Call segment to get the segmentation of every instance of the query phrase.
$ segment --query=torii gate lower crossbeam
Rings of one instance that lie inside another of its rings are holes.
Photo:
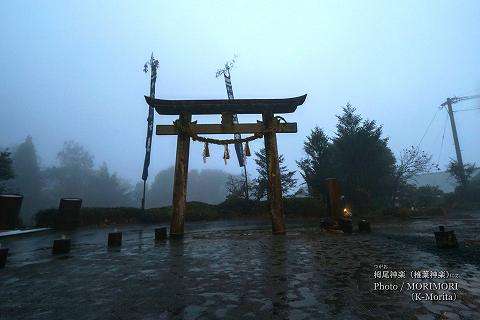
[[[173,209],[171,221],[170,236],[182,236],[184,232],[188,171],[190,140],[192,135],[196,136],[200,134],[215,134],[250,133],[263,135],[267,160],[270,209],[273,234],[285,234],[284,212],[276,136],[276,133],[297,133],[297,123],[280,123],[279,118],[274,116],[275,113],[290,113],[295,111],[297,107],[305,101],[306,95],[298,97],[285,99],[248,99],[226,100],[175,100],[153,99],[149,97],[145,97],[148,104],[154,107],[158,114],[169,115],[179,115],[178,120],[172,125],[157,125],[156,130],[156,135],[177,135],[177,146],[173,192]],[[222,114],[222,124],[199,124],[191,121],[193,114]],[[262,114],[262,121],[250,124],[234,124],[231,120],[231,114]]]

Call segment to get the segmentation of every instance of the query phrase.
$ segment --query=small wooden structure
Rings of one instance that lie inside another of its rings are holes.
[[[341,193],[337,178],[327,178],[326,181],[328,193],[328,204],[330,216],[333,219],[338,219],[342,218],[342,210],[340,202]]]
[[[297,133],[297,123],[280,123],[282,118],[274,115],[280,113],[291,113],[306,100],[306,95],[284,99],[249,99],[223,100],[174,100],[154,99],[146,96],[145,99],[150,106],[155,108],[156,112],[161,115],[176,115],[180,117],[171,125],[156,125],[156,135],[177,135],[177,145],[173,194],[173,212],[171,220],[170,236],[182,236],[184,232],[189,155],[190,139],[208,142],[206,138],[199,137],[200,134],[253,134],[253,136],[242,140],[251,141],[257,138],[264,137],[269,179],[269,195],[273,234],[285,234],[285,230],[280,173],[277,145],[276,133]],[[192,121],[192,115],[210,115],[219,113],[222,117],[221,124],[198,124]],[[262,114],[262,120],[255,123],[238,124],[233,123],[232,114]]]
[[[6,194],[4,195],[0,195],[0,230],[9,230],[14,229],[17,225],[19,215],[23,199],[23,195]]]
[[[328,192],[328,205],[330,216],[328,220],[331,222],[334,221],[333,225],[333,229],[337,228],[345,233],[352,233],[353,227],[351,217],[351,212],[348,208],[344,208],[342,202],[342,198],[339,184],[337,178],[327,178],[326,181]],[[326,228],[329,228],[329,224],[326,220],[324,224]]]
[[[55,229],[66,230],[72,230],[78,227],[80,220],[80,211],[82,203],[82,199],[78,198],[61,198],[59,205],[59,210],[58,208],[59,213],[55,221]]]

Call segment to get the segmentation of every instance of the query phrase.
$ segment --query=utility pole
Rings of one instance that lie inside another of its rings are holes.
[[[231,76],[230,71],[233,67],[235,60],[236,56],[233,57],[235,58],[225,64],[225,68],[217,70],[216,75],[217,79],[221,75],[225,76],[224,77],[228,99],[233,100],[234,99],[233,88],[231,81]],[[244,167],[245,183],[245,196],[247,200],[249,199],[248,182],[246,163],[245,154],[244,156],[242,143],[236,143],[235,148],[240,167]],[[238,118],[237,114],[233,114],[232,116],[234,124],[238,124]],[[241,134],[234,134],[234,139],[241,139]]]
[[[465,177],[464,166],[460,147],[458,137],[454,115],[452,106],[452,102],[451,98],[447,98],[447,110],[449,115],[451,126],[453,137],[455,148],[457,160],[457,163],[461,169],[462,175],[462,179],[466,178]]]
[[[148,177],[148,169],[150,162],[151,147],[153,130],[154,118],[154,108],[149,105],[149,110],[147,120],[147,134],[145,148],[146,150],[145,155],[143,172],[142,176],[143,184],[143,193],[141,203],[141,208],[144,212],[145,208],[146,181]],[[143,69],[144,73],[147,73],[149,69],[151,74],[150,89],[150,97],[153,98],[155,97],[155,85],[156,81],[158,64],[158,60],[154,59],[153,52],[152,52],[150,60],[146,62]]]
[[[461,177],[464,184],[467,182],[466,179],[465,170],[461,152],[455,121],[454,117],[454,113],[452,105],[461,101],[480,98],[480,95],[473,95],[475,96],[455,97],[451,98],[447,98],[445,102],[441,104],[441,107],[447,107],[447,111],[449,115],[451,126],[456,153],[457,163],[461,171]]]

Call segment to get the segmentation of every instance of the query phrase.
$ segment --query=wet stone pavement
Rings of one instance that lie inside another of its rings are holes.
[[[263,220],[187,224],[188,231],[183,239],[154,242],[153,226],[123,226],[123,246],[117,249],[106,249],[107,234],[114,229],[82,229],[68,235],[72,238],[72,250],[68,255],[51,256],[51,242],[62,235],[55,232],[28,237],[0,240],[11,251],[6,269],[0,269],[0,319],[254,319],[480,319],[480,270],[477,262],[466,263],[452,255],[443,256],[436,253],[434,247],[423,247],[416,242],[433,242],[433,234],[418,228],[417,241],[402,241],[402,229],[392,227],[392,234],[397,234],[397,238],[387,236],[386,228],[374,233],[345,235],[321,231],[316,220],[289,224],[287,236],[271,236],[269,221]],[[396,270],[445,270],[459,274],[457,301],[411,301],[411,292],[374,290],[374,264],[385,264]]]

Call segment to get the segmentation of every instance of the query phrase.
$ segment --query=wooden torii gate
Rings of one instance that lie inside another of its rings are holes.
[[[285,234],[284,212],[283,208],[282,195],[276,133],[297,133],[297,123],[280,123],[281,117],[275,117],[275,113],[293,113],[298,106],[304,103],[306,95],[297,97],[282,99],[255,99],[215,100],[175,100],[155,99],[145,96],[147,103],[161,115],[176,115],[180,117],[171,125],[156,125],[156,135],[177,135],[177,145],[173,194],[173,211],[171,219],[170,236],[182,236],[184,232],[189,155],[190,139],[198,140],[198,134],[252,134],[256,137],[264,137],[266,155],[267,159],[270,209],[273,234]],[[212,114],[222,114],[222,124],[200,124],[191,121],[193,115],[209,115]],[[262,120],[255,123],[234,124],[232,120],[232,114],[262,114]]]

